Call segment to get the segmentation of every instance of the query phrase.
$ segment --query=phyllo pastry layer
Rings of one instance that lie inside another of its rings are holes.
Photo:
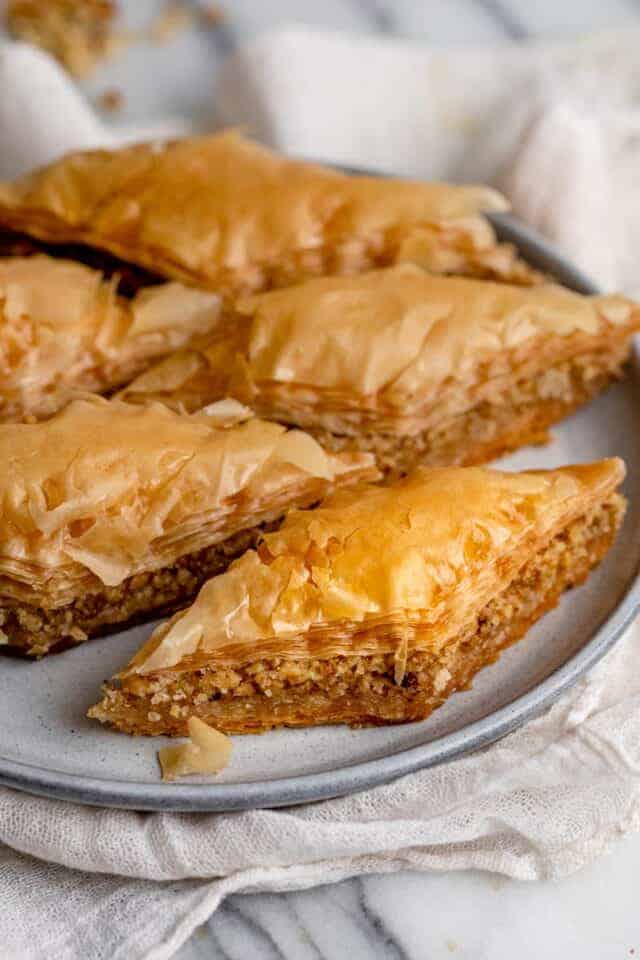
[[[0,259],[0,421],[13,421],[28,417],[45,418],[64,406],[78,392],[108,392],[128,382],[155,361],[182,346],[208,342],[220,322],[221,300],[214,293],[192,289],[177,283],[166,283],[139,292],[131,301],[116,295],[114,281],[106,281],[100,272],[75,262],[42,256]]]
[[[416,260],[436,272],[468,273],[530,283],[538,276],[516,257],[511,247],[497,244],[493,230],[481,212],[505,210],[505,199],[487,187],[410,182],[384,178],[355,176],[287,158],[231,132],[206,137],[72,154],[16,182],[0,184],[0,226],[54,244],[77,243],[95,247],[161,275],[208,288],[227,296],[282,286],[313,275],[352,273],[400,259]]]
[[[256,419],[236,402],[222,402],[194,416],[179,415],[159,404],[137,407],[96,397],[74,402],[45,423],[0,425],[0,627],[0,642],[35,656],[85,640],[90,635],[188,603],[206,579],[226,567],[230,560],[255,543],[261,530],[277,523],[289,506],[309,506],[338,485],[377,477],[370,455],[329,455],[306,433]]]
[[[381,724],[423,719],[455,690],[467,687],[478,670],[495,659],[501,650],[521,637],[544,612],[555,605],[563,590],[582,581],[609,548],[624,513],[624,500],[615,490],[625,475],[622,461],[615,459],[550,471],[510,474],[479,468],[422,468],[392,487],[361,486],[332,495],[315,511],[292,511],[278,531],[266,534],[256,550],[251,550],[203,587],[193,605],[159,627],[130,664],[105,689],[103,699],[89,714],[126,732],[142,734],[185,734],[188,718],[195,715],[221,731],[244,733],[276,727],[332,723]]]
[[[352,277],[315,279],[298,286],[240,300],[226,339],[212,339],[206,349],[180,351],[138,378],[123,393],[131,401],[155,398],[181,409],[195,409],[223,395],[233,395],[265,417],[307,429],[331,450],[371,450],[387,475],[404,474],[417,464],[444,465],[481,463],[524,444],[545,441],[547,428],[580,406],[619,375],[630,348],[631,335],[640,328],[640,308],[620,296],[584,296],[552,284],[526,288],[465,278],[432,276],[413,265],[405,264]]]

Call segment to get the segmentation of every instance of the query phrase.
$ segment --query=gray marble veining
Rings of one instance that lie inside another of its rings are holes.
[[[571,960],[631,960],[640,953],[640,923],[636,902],[637,865],[640,860],[640,835],[617,844],[612,851],[587,869],[563,880],[532,884],[510,880],[494,874],[400,874],[359,878],[298,893],[232,896],[176,955],[176,960],[400,960],[514,960]]]
[[[513,40],[521,41],[526,39],[529,35],[529,31],[523,23],[518,14],[517,4],[506,2],[502,0],[475,0],[475,3],[483,8],[488,14],[502,29],[507,37]]]

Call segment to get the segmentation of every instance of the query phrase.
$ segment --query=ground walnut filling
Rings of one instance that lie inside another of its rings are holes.
[[[121,629],[154,616],[161,616],[189,603],[206,580],[226,569],[231,561],[256,545],[263,531],[277,527],[277,523],[271,523],[238,532],[220,543],[181,557],[171,567],[134,575],[115,587],[103,587],[98,591],[86,591],[73,602],[57,608],[38,607],[0,598],[0,638],[7,638],[0,650],[18,652],[37,657],[72,646],[98,634],[114,630],[114,623]]]
[[[428,650],[411,650],[399,666],[396,653],[297,660],[279,657],[240,664],[222,664],[177,674],[175,670],[146,676],[134,675],[106,686],[103,701],[91,709],[88,715],[128,733],[184,735],[189,717],[195,715],[225,733],[250,733],[276,727],[345,722],[354,726],[423,720],[453,692],[468,686],[479,669],[495,660],[503,649],[520,638],[543,613],[555,605],[564,590],[580,583],[608,550],[622,521],[625,501],[617,493],[567,526],[526,562],[507,588],[481,611],[474,622],[436,655]]]
[[[374,453],[377,465],[389,481],[406,474],[419,464],[427,466],[472,465],[486,462],[529,443],[542,443],[548,440],[548,428],[563,419],[599,393],[619,376],[628,353],[627,341],[607,354],[586,354],[550,368],[535,379],[527,379],[510,385],[503,394],[490,401],[485,401],[462,414],[415,435],[379,432],[343,435],[310,426],[305,427],[325,449],[335,453],[349,451],[366,451]]]

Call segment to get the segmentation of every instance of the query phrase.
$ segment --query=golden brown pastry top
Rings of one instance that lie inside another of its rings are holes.
[[[544,336],[567,337],[577,333],[598,334],[605,323],[628,324],[635,306],[622,297],[604,296],[586,297],[554,284],[525,288],[456,277],[436,277],[408,264],[352,277],[318,278],[303,285],[248,298],[238,303],[239,312],[252,318],[246,359],[250,376],[256,381],[294,382],[328,390],[343,390],[364,395],[384,393],[390,401],[402,406],[420,391],[421,397],[434,395],[445,381],[470,382],[483,361],[497,354],[505,354]]]
[[[2,575],[29,582],[76,576],[88,571],[110,586],[143,569],[157,568],[194,549],[210,545],[239,514],[248,519],[273,504],[281,509],[288,492],[299,492],[302,485],[321,482],[321,495],[335,478],[375,474],[370,456],[335,456],[327,454],[308,434],[256,419],[235,401],[224,401],[193,416],[180,415],[159,404],[136,407],[93,396],[73,403],[45,423],[0,425],[0,587],[7,588]]]
[[[523,563],[556,531],[609,495],[624,477],[623,461],[613,459],[580,466],[518,474],[475,468],[420,469],[393,487],[360,486],[331,496],[315,511],[293,511],[277,532],[266,535],[258,551],[248,551],[223,574],[207,582],[192,606],[158,628],[122,675],[192,667],[216,660],[240,661],[268,656],[330,656],[352,652],[378,652],[381,643],[397,642],[404,627],[411,625],[410,647],[441,644],[466,626],[491,597],[507,585]]]
[[[134,376],[152,361],[169,352],[213,333],[220,320],[220,299],[215,294],[186,287],[177,283],[168,283],[142,290],[130,301],[116,295],[114,282],[105,280],[100,272],[72,261],[34,256],[0,259],[0,420],[17,419],[26,414],[47,415],[63,405],[73,388],[111,389]]]
[[[178,353],[134,382],[126,391],[126,397],[163,396],[188,407],[222,390],[254,406],[261,414],[310,426],[320,423],[336,432],[346,432],[349,426],[337,417],[400,418],[407,432],[427,427],[434,410],[439,418],[468,408],[490,391],[492,382],[510,376],[520,377],[524,363],[533,364],[535,375],[587,346],[592,351],[597,340],[619,330],[629,333],[640,328],[640,308],[620,296],[583,296],[553,284],[527,288],[457,277],[433,276],[412,265],[406,264],[350,277],[317,278],[297,286],[245,298],[236,305],[241,317],[236,343],[216,344],[203,351]]]
[[[462,220],[483,210],[505,210],[506,200],[489,188],[352,176],[284,157],[232,132],[162,144],[150,143],[109,151],[74,153],[16,182],[0,184],[0,224],[54,242],[80,242],[101,248],[155,272],[216,288],[233,276],[250,290],[266,286],[254,273],[263,266],[284,264],[292,255],[363,238],[379,241],[390,229],[403,235],[409,227]]]

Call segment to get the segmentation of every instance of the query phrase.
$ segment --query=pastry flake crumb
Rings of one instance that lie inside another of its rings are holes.
[[[440,693],[446,689],[452,678],[452,675],[448,669],[443,666],[436,673],[434,677],[434,689],[436,693]]]
[[[7,23],[10,33],[17,39],[31,43],[47,51],[57,58],[73,76],[81,78],[91,74],[99,62],[112,54],[114,39],[113,23],[117,14],[117,6],[114,0],[86,0],[82,4],[71,0],[9,0],[6,11]]]
[[[150,36],[153,43],[164,44],[170,42],[181,32],[191,26],[194,15],[193,10],[181,0],[168,0],[164,7],[153,21],[150,28]]]
[[[404,629],[401,633],[394,657],[394,681],[396,685],[401,685],[405,677],[408,654],[409,649],[410,631]]]
[[[119,111],[125,106],[125,97],[123,92],[116,88],[111,88],[102,92],[98,99],[98,104],[102,110],[114,113]]]
[[[210,2],[203,5],[200,12],[204,24],[210,27],[216,27],[225,20],[225,11],[216,3]]]
[[[158,756],[164,781],[172,781],[184,776],[195,774],[217,774],[227,766],[231,755],[232,743],[229,738],[193,715],[188,721],[189,740],[179,745],[172,745],[159,749]]]
[[[221,400],[213,402],[197,411],[197,415],[225,426],[231,426],[249,420],[254,416],[254,412],[250,408],[231,397],[226,397]]]

